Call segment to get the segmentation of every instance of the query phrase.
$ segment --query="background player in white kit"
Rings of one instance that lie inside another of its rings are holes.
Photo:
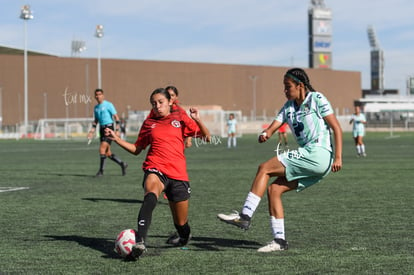
[[[349,123],[352,124],[353,122],[353,137],[355,141],[356,150],[357,152],[357,156],[359,157],[361,156],[366,157],[365,146],[363,140],[364,135],[365,137],[365,130],[366,118],[365,116],[361,111],[359,106],[355,106],[355,112],[356,113],[352,114],[351,119]]]
[[[227,121],[228,139],[227,143],[228,147],[229,148],[238,146],[237,145],[236,133],[237,131],[237,119],[236,121],[235,116],[232,112],[230,115],[229,113],[229,117]]]

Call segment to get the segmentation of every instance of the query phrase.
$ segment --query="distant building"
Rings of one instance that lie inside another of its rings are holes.
[[[253,110],[257,110],[257,119],[272,119],[286,99],[283,90],[283,77],[288,67],[262,66],[207,63],[185,62],[176,62],[115,59],[102,59],[102,86],[108,99],[112,101],[120,114],[136,110],[150,110],[149,95],[155,88],[175,85],[180,91],[179,99],[182,105],[219,105],[225,110],[240,110],[244,118],[250,119]],[[33,53],[28,56],[28,114],[30,123],[35,123],[47,114],[47,118],[70,118],[91,117],[95,100],[92,93],[98,85],[97,68],[97,60],[93,58],[69,57],[60,57]],[[24,77],[23,52],[19,50],[8,49],[0,53],[0,85],[2,89],[2,126],[20,124],[23,120],[23,81]],[[347,114],[353,109],[353,101],[361,96],[361,72],[312,69],[304,68],[310,76],[314,88],[326,94],[338,115]],[[256,80],[252,82],[252,76],[256,76]]]

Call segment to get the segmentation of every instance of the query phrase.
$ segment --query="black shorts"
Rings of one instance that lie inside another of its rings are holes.
[[[109,137],[105,136],[105,129],[108,128],[112,130],[114,130],[114,124],[108,124],[100,126],[100,133],[99,131],[100,137],[100,141],[102,142],[104,141],[110,144],[111,144],[112,140]]]
[[[149,169],[144,171],[143,187],[144,187],[145,181],[148,175],[151,174],[155,174],[157,175],[164,186],[164,190],[163,190],[168,198],[169,201],[176,202],[184,201],[189,199],[190,197],[191,192],[190,183],[186,181],[177,180],[169,178],[162,173],[156,169]]]

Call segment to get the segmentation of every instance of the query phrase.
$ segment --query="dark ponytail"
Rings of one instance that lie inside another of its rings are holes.
[[[168,92],[170,90],[172,90],[177,97],[178,97],[179,93],[177,88],[174,86],[168,86],[164,89]]]

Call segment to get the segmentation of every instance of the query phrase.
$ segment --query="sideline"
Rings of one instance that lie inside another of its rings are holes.
[[[29,187],[0,187],[0,193],[2,192],[6,192],[17,191],[22,190],[29,189]]]

